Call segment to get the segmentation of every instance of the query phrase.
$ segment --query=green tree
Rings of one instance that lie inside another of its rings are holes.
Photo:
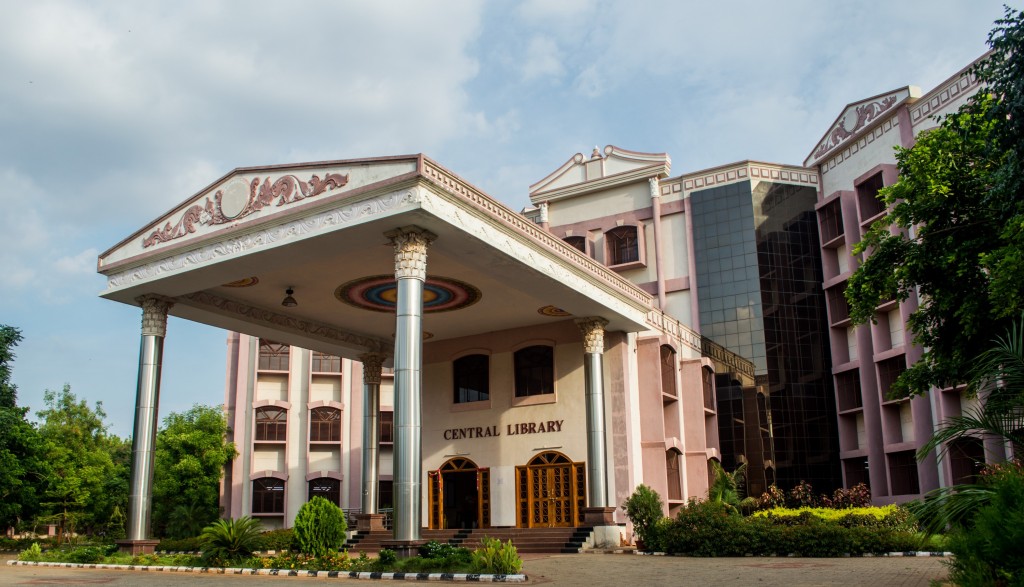
[[[960,383],[993,332],[1002,332],[1024,307],[1024,209],[1022,161],[1024,142],[1024,16],[1008,7],[1005,18],[997,22],[988,40],[993,53],[973,71],[983,81],[983,87],[960,111],[944,118],[938,128],[920,135],[914,147],[896,150],[900,181],[881,190],[879,196],[887,206],[888,214],[872,225],[853,253],[868,256],[850,279],[846,293],[854,323],[873,321],[876,307],[884,301],[917,295],[920,307],[910,315],[909,326],[915,342],[925,348],[922,358],[903,373],[893,387],[892,395],[903,396],[924,393],[930,388],[951,386]]]
[[[985,402],[959,416],[946,419],[932,437],[918,452],[918,457],[922,459],[933,450],[946,455],[951,443],[959,439],[985,437],[994,438],[1013,446],[1024,446],[1024,315],[1003,336],[997,337],[979,357],[971,372],[968,388],[970,393],[984,393]],[[969,525],[979,510],[990,503],[996,492],[993,484],[983,479],[980,483],[958,485],[935,490],[926,495],[923,501],[910,505],[911,510],[919,520],[925,530],[934,533],[942,532],[948,527],[964,527]],[[1011,467],[1003,476],[1010,475],[1015,471],[1020,474],[1020,470]]]
[[[89,532],[105,527],[116,507],[123,511],[127,508],[128,488],[128,442],[108,433],[101,401],[91,409],[85,400],[78,400],[69,385],[65,385],[61,392],[44,391],[44,409],[38,412],[41,423],[39,430],[50,469],[45,485],[43,498],[44,514],[59,525],[61,532]]]
[[[23,339],[20,330],[14,327],[0,324],[0,408],[16,408],[16,400],[17,390],[16,386],[10,382],[12,370],[11,364],[15,356],[12,349]]]
[[[171,413],[164,420],[162,428],[158,431],[155,452],[153,526],[159,534],[175,538],[194,537],[203,527],[219,517],[219,503],[220,481],[226,464],[237,455],[234,444],[226,441],[227,421],[220,407],[196,405],[184,413]]]
[[[37,514],[39,499],[39,486],[46,477],[46,461],[43,457],[43,445],[37,429],[27,418],[28,408],[16,406],[16,387],[10,381],[12,371],[11,364],[15,356],[13,350],[22,338],[20,331],[16,328],[0,324],[0,530],[15,525],[21,520],[32,518]]]

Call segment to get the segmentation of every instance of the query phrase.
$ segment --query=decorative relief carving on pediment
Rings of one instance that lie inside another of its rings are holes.
[[[890,110],[898,101],[897,95],[893,94],[878,100],[869,101],[847,110],[830,131],[814,152],[813,157],[817,159],[855,134],[886,111]]]
[[[284,206],[343,187],[349,182],[348,174],[327,173],[322,180],[316,173],[306,182],[291,174],[280,177],[272,182],[269,177],[263,179],[262,184],[259,177],[255,177],[247,184],[240,178],[233,179],[215,192],[212,198],[207,197],[204,205],[195,204],[187,209],[174,225],[168,221],[163,228],[155,230],[143,240],[142,246],[146,248],[183,237],[196,231],[196,225],[218,225],[242,219],[271,205]]]

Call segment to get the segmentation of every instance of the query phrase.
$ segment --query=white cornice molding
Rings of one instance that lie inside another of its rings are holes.
[[[620,185],[653,178],[667,177],[670,169],[667,164],[657,164],[591,180],[547,191],[542,191],[531,193],[530,198],[531,203],[536,204],[561,200],[586,194],[609,189]]]

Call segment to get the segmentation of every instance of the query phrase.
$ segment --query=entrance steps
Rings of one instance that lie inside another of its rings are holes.
[[[421,529],[421,539],[426,540],[435,540],[472,549],[480,548],[484,537],[499,539],[504,542],[511,540],[519,553],[576,553],[581,552],[593,533],[593,527],[565,527],[563,528],[528,528],[442,529]],[[345,544],[342,548],[353,554],[379,552],[383,544],[392,540],[392,533],[388,531],[358,531]]]

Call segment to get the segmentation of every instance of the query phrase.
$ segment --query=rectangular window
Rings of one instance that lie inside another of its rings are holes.
[[[878,172],[856,187],[858,202],[860,209],[861,223],[880,214],[886,210],[884,204],[878,197],[879,192],[883,185],[883,181],[882,172]]]
[[[394,411],[382,411],[380,415],[380,435],[379,442],[382,444],[392,444],[394,441]]]
[[[489,400],[489,356],[482,354],[473,354],[454,360],[453,365],[454,395],[453,400],[455,404],[481,401]]]
[[[341,373],[341,357],[330,355],[316,351],[312,351],[312,371],[324,373]]]
[[[255,413],[255,426],[256,424],[255,437],[255,441],[282,442],[286,440],[287,422],[287,411],[282,408],[274,406],[258,408]]]
[[[514,355],[515,397],[521,397],[554,393],[553,380],[553,347],[544,345],[536,345],[517,350]]]
[[[891,485],[893,495],[911,495],[920,493],[918,475],[917,462],[914,451],[902,451],[887,455],[888,460]]]
[[[840,373],[835,376],[836,389],[838,406],[840,411],[846,411],[863,407],[863,401],[860,386],[860,382],[859,369],[853,369]]]
[[[341,438],[341,412],[339,409],[330,407],[320,407],[312,410],[310,416],[310,442],[340,442]]]
[[[818,213],[821,229],[821,237],[822,243],[827,243],[837,238],[844,233],[841,202],[837,197],[834,201],[820,209]]]
[[[607,232],[605,236],[607,244],[607,248],[609,265],[618,265],[640,261],[638,235],[637,227],[633,226],[622,226]]]
[[[906,368],[905,357],[901,355],[879,362],[877,366],[879,381],[879,390],[883,399],[888,399],[891,388],[893,384]]]
[[[289,361],[290,347],[287,345],[266,340],[260,339],[258,367],[261,370],[288,371],[289,367]]]

